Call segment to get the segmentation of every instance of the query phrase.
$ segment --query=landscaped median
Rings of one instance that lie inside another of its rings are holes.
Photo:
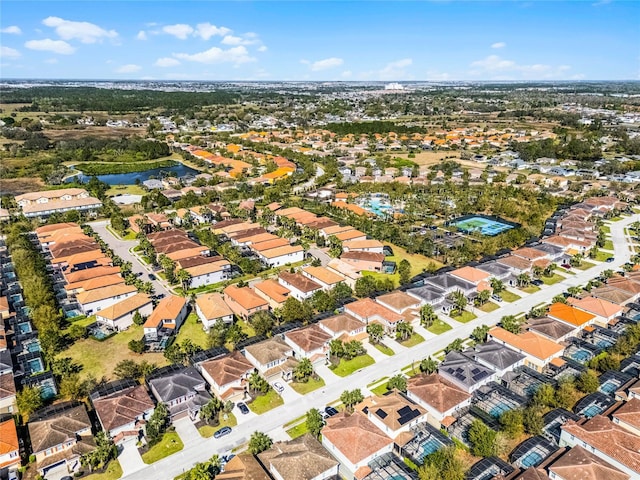
[[[342,377],[345,377],[362,368],[364,368],[375,363],[374,359],[370,355],[365,354],[354,358],[350,360],[341,359],[339,365],[329,367],[333,372],[335,374]]]
[[[270,389],[266,394],[258,396],[252,401],[248,405],[251,411],[259,415],[279,406],[285,404],[281,396],[277,394],[274,390]]]
[[[154,445],[146,452],[141,455],[143,462],[147,464],[152,464],[183,449],[184,445],[178,434],[175,432],[166,432],[162,437],[161,441]]]

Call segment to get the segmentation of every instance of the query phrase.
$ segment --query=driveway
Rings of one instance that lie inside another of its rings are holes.
[[[173,422],[173,426],[183,442],[186,448],[190,446],[194,442],[195,442],[202,437],[193,423],[188,417],[184,417],[177,420]]]
[[[278,393],[283,399],[285,403],[291,402],[302,396],[292,388],[289,383],[282,380],[278,382],[283,385],[284,388],[283,392]]]
[[[125,261],[131,262],[133,273],[139,275],[144,282],[150,281],[153,285],[155,294],[163,294],[167,295],[171,293],[167,287],[158,279],[151,281],[148,276],[152,271],[151,267],[145,264],[135,255],[129,251],[138,245],[138,240],[123,240],[115,236],[107,227],[107,221],[89,222],[91,227],[114,252]]]
[[[127,441],[122,444],[122,450],[118,456],[118,460],[123,471],[123,477],[138,471],[146,467],[147,466],[142,460],[137,448],[135,438]]]
[[[320,260],[322,266],[326,266],[329,262],[331,259],[331,257],[321,249],[317,248],[309,248],[309,253],[316,258]]]

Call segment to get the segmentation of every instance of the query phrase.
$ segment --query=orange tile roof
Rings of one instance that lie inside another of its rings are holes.
[[[197,297],[196,304],[206,319],[210,319],[219,318],[230,315],[234,315],[232,311],[224,301],[222,296],[220,293],[214,292],[214,293],[205,294]]]
[[[344,242],[364,237],[366,240],[366,234],[360,231],[354,229],[352,230],[351,230],[335,234],[336,239],[337,239]]]
[[[100,266],[87,269],[80,270],[73,272],[64,272],[64,276],[69,284],[82,282],[102,276],[111,275],[115,274],[120,273],[120,268],[116,266]]]
[[[254,284],[253,287],[255,290],[259,291],[271,299],[275,302],[279,304],[285,302],[288,297],[290,290],[283,286],[278,282],[272,279],[268,279],[261,282]]]
[[[76,298],[80,304],[86,304],[129,293],[136,292],[136,288],[132,285],[119,284],[100,288],[88,291],[81,292],[76,295]]]
[[[486,279],[492,276],[488,273],[470,266],[466,266],[455,270],[449,273],[458,277],[476,284],[481,281]]]
[[[500,327],[494,327],[489,332],[490,335],[500,341],[538,359],[545,360],[550,357],[563,351],[564,347],[533,332],[529,331],[516,335]]]
[[[384,246],[380,241],[372,239],[373,240],[357,240],[347,241],[343,242],[343,248],[351,250],[365,249],[374,248],[380,248]]]
[[[187,301],[184,297],[180,297],[175,295],[169,295],[161,300],[142,326],[145,328],[158,328],[163,325],[164,321],[167,320],[171,323],[176,319],[184,307]]]
[[[267,302],[248,287],[238,287],[235,285],[228,285],[223,291],[224,294],[237,303],[246,310],[250,310],[255,308],[267,306]]]
[[[278,237],[271,240],[268,240],[257,243],[251,244],[250,248],[257,252],[264,251],[283,246],[290,245],[290,243],[288,239]]]
[[[395,323],[404,319],[404,316],[398,314],[369,298],[365,298],[349,304],[345,305],[345,311],[353,312],[357,316],[367,319],[374,316],[378,316],[391,323]]]
[[[306,273],[313,279],[317,279],[322,282],[328,285],[334,285],[339,283],[345,280],[343,276],[336,273],[324,267],[319,267],[310,266],[301,270]]]
[[[581,299],[569,298],[568,301],[571,305],[596,315],[607,318],[614,316],[622,312],[623,308],[616,304],[603,299],[597,298],[590,296]]]
[[[122,284],[126,282],[120,275],[114,274],[116,275],[109,275],[101,276],[94,278],[90,278],[83,281],[65,285],[64,289],[69,290],[81,289],[87,291],[108,286]]]
[[[111,320],[116,320],[121,317],[152,303],[150,297],[143,293],[139,293],[122,301],[101,310],[95,314],[99,317],[102,317]]]
[[[261,251],[260,254],[261,255],[268,259],[275,258],[293,253],[299,252],[303,250],[302,246],[298,245],[294,246],[290,245],[284,245],[286,246],[277,247],[272,249]]]
[[[577,326],[582,326],[595,318],[595,316],[582,310],[580,310],[564,303],[556,302],[549,308],[548,315],[569,324]]]
[[[1,423],[0,424],[0,455],[4,455],[14,451],[19,450],[19,445],[16,427],[14,420],[12,418]]]
[[[226,260],[219,260],[212,262],[206,263],[184,269],[193,277],[195,277],[217,272],[224,270],[224,266],[230,265],[230,262]]]

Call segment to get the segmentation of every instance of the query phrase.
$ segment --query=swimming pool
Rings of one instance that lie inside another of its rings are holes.
[[[519,463],[525,468],[536,466],[540,463],[543,459],[542,455],[537,452],[533,451],[528,453],[519,460]]]
[[[591,352],[585,349],[578,349],[571,354],[570,357],[574,360],[582,363],[588,361],[591,357]]]
[[[28,343],[24,344],[24,346],[28,352],[40,352],[41,350],[40,345],[38,340],[35,340]]]
[[[22,334],[31,333],[33,330],[31,325],[30,322],[25,322],[17,324],[18,333]]]
[[[45,383],[41,383],[40,385],[40,389],[41,397],[46,400],[55,396],[56,392],[55,388],[53,384],[49,382]]]
[[[31,360],[27,361],[28,369],[29,369],[29,373],[32,374],[38,373],[44,371],[44,365],[41,359],[40,358],[36,358]]]
[[[379,216],[383,216],[392,215],[395,211],[394,207],[385,200],[381,198],[374,197],[367,202],[362,205],[363,208]]]
[[[424,442],[420,444],[418,458],[416,459],[420,462],[427,456],[435,452],[445,446],[439,441],[433,437],[428,439]]]
[[[494,406],[489,412],[490,415],[495,418],[499,418],[503,413],[512,409],[513,408],[509,403],[505,402],[500,402]]]
[[[466,218],[456,221],[450,222],[460,230],[466,233],[471,233],[479,231],[482,235],[489,236],[494,236],[514,228],[513,226],[499,221],[479,216],[471,216],[473,217]]]
[[[618,387],[617,383],[615,382],[608,381],[606,382],[600,386],[600,390],[605,393],[612,393],[616,391]]]
[[[585,409],[580,413],[587,418],[591,418],[597,415],[602,412],[602,408],[598,405],[591,405]]]

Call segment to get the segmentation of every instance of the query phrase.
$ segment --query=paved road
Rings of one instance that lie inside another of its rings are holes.
[[[324,169],[320,165],[316,165],[316,171],[315,176],[306,182],[295,186],[292,191],[294,195],[295,194],[301,193],[314,187],[316,182],[316,179],[325,174]]]
[[[624,234],[624,227],[635,221],[640,221],[640,215],[636,214],[620,221],[611,223],[611,233],[615,251],[615,260],[611,263],[601,263],[586,271],[576,271],[576,275],[569,275],[567,279],[550,286],[545,286],[540,290],[510,304],[504,304],[499,310],[483,315],[467,324],[453,325],[453,329],[438,336],[427,339],[413,348],[402,351],[354,374],[344,378],[338,377],[325,368],[319,369],[326,383],[326,387],[302,396],[248,422],[244,422],[233,428],[233,432],[223,439],[217,440],[213,438],[192,440],[191,447],[124,477],[130,480],[171,479],[192,467],[195,463],[205,461],[214,454],[223,454],[246,442],[254,431],[270,432],[279,428],[284,424],[303,415],[311,408],[323,406],[336,400],[340,393],[347,389],[362,388],[380,378],[397,374],[405,367],[439,351],[455,339],[468,337],[475,327],[483,324],[494,325],[505,315],[514,315],[528,311],[533,307],[550,300],[553,296],[563,293],[568,287],[583,285],[607,269],[616,269],[628,261],[632,255],[629,237]]]
[[[138,245],[138,240],[123,240],[115,236],[107,227],[108,221],[89,222],[89,224],[92,228],[109,246],[115,253],[125,261],[131,262],[132,266],[132,270],[135,274],[139,274],[143,281],[150,281],[154,285],[154,294],[163,294],[167,295],[171,293],[167,287],[158,278],[152,281],[148,276],[153,270],[145,264],[129,251]]]

